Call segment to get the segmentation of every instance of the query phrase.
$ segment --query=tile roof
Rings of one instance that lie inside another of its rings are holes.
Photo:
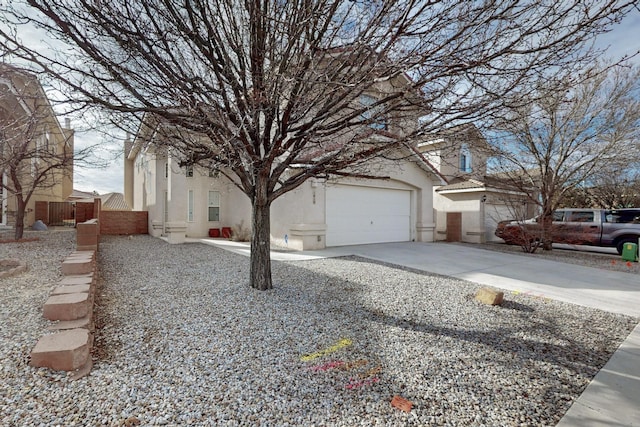
[[[448,191],[471,190],[475,189],[480,190],[484,190],[486,187],[484,182],[473,179],[466,180],[457,182],[439,187],[436,191],[439,192]]]
[[[99,196],[102,201],[102,209],[107,210],[130,211],[131,207],[126,202],[122,193],[108,193],[103,195]]]

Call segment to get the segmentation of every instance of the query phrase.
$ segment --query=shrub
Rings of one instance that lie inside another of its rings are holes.
[[[244,227],[244,220],[241,220],[241,222],[231,227],[232,231],[231,240],[236,241],[245,242],[250,240],[251,236],[251,231],[250,227]]]

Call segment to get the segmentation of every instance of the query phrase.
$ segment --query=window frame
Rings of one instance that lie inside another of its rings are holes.
[[[470,173],[473,171],[472,162],[472,155],[467,144],[465,143],[461,145],[459,156],[459,172]]]
[[[214,190],[209,190],[207,194],[207,218],[208,222],[220,222],[220,195],[221,197],[220,191]],[[217,219],[212,219],[211,212],[212,208],[217,210],[215,218],[217,215]],[[212,200],[212,193],[218,194]]]
[[[189,188],[187,199],[188,197],[187,204],[187,222],[194,222],[194,209],[195,203],[194,190],[190,189]]]
[[[371,128],[377,130],[388,130],[388,121],[386,117],[382,116],[375,117],[373,116],[377,116],[379,111],[381,111],[381,107],[377,106],[372,108],[368,108],[379,101],[376,97],[365,93],[359,95],[359,102],[362,107],[366,107],[367,109],[360,114],[361,120],[365,122],[370,122],[366,125]]]

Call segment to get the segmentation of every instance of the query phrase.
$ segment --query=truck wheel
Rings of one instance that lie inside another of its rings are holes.
[[[617,242],[616,247],[617,251],[619,255],[622,255],[623,249],[625,244],[628,243],[638,243],[638,238],[628,237],[626,237]]]

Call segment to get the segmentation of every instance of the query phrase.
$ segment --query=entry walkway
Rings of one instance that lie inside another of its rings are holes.
[[[564,263],[446,243],[391,243],[340,247],[316,251],[288,252],[272,251],[272,260],[291,261],[353,255],[419,270],[458,278],[493,287],[526,293],[640,318],[640,276]],[[640,324],[632,332],[565,415],[558,425],[562,427],[605,426],[640,426]],[[249,256],[248,244],[218,240],[202,239],[203,243],[211,244]]]

